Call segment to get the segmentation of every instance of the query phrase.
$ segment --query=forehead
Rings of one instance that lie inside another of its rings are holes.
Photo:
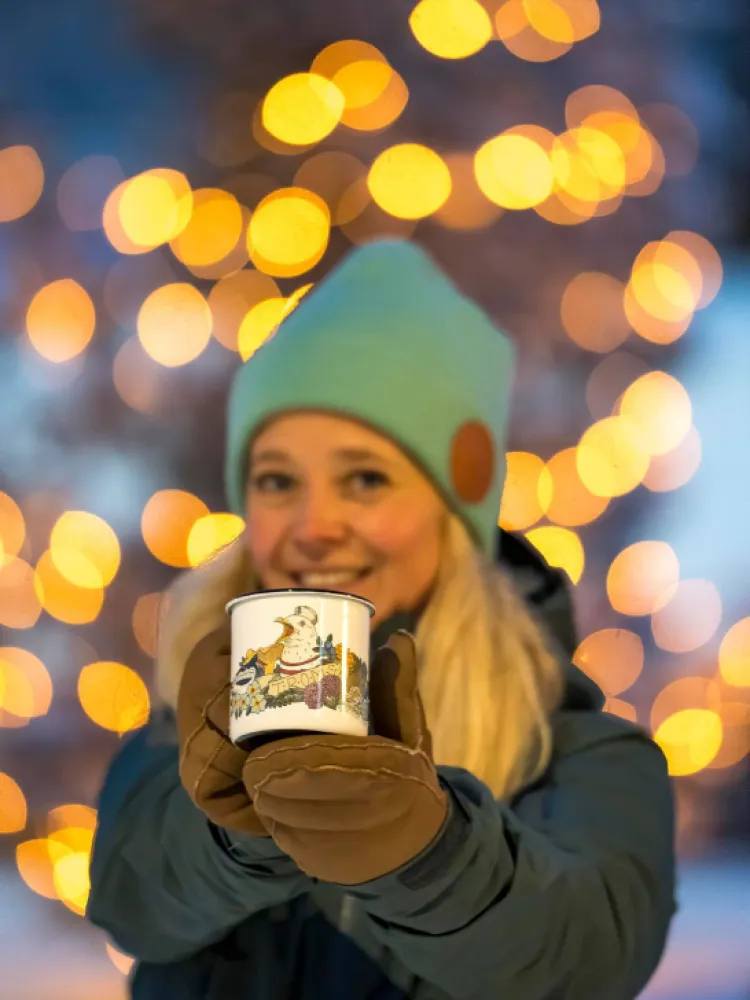
[[[394,461],[408,462],[407,458],[395,443],[373,429],[345,416],[309,411],[286,413],[269,421],[258,433],[252,443],[250,455],[255,462],[267,457],[273,459],[287,456],[295,458],[331,456],[354,459],[378,456]]]

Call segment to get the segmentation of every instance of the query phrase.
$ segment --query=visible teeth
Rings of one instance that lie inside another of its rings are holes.
[[[348,572],[341,572],[331,573],[319,572],[305,573],[298,575],[302,586],[318,589],[323,589],[331,587],[339,587],[348,585],[355,582],[361,575],[359,572],[355,573]]]

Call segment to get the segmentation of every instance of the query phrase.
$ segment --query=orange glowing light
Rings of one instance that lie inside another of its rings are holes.
[[[157,649],[157,628],[162,598],[162,592],[156,592],[143,595],[137,600],[133,610],[132,621],[133,632],[140,648],[150,657],[155,658]]]
[[[52,553],[48,549],[38,560],[35,573],[34,584],[37,596],[44,610],[53,617],[68,624],[86,624],[95,620],[102,608],[104,597],[104,588],[91,586],[93,580],[90,576],[86,587],[82,587],[73,583],[59,571],[55,563]]]
[[[623,308],[624,284],[614,277],[600,272],[584,272],[575,276],[566,287],[561,303],[561,321],[570,339],[584,349],[600,353],[606,353],[619,347],[628,337],[630,330]]]
[[[684,388],[676,379],[662,371],[652,371],[640,377],[626,390],[621,399],[619,412],[637,424],[649,454],[655,456],[667,454],[677,447],[685,438],[692,424],[692,408],[689,396]]]
[[[585,561],[585,556],[583,546],[578,535],[570,529],[556,526],[546,525],[531,529],[525,533],[526,539],[540,551],[549,565],[564,570],[570,578],[573,584],[577,584],[583,573]]]
[[[409,27],[420,45],[433,55],[445,59],[464,59],[480,51],[491,39],[493,30],[489,15],[477,0],[420,0],[409,15]]]
[[[385,149],[374,161],[367,176],[368,188],[375,202],[385,211],[397,217],[412,220],[423,218],[436,212],[447,200],[451,192],[452,182],[449,169],[441,157],[428,147],[412,143],[405,143]]]
[[[147,297],[140,309],[137,320],[138,336],[143,347],[150,357],[165,367],[177,367],[193,362],[203,351],[211,338],[211,312],[202,294],[192,285],[185,283],[173,283],[159,287]]]
[[[96,322],[94,306],[87,292],[73,279],[66,278],[51,282],[38,291],[30,303],[26,317],[26,327],[30,342],[40,355],[50,361],[57,363],[67,362],[81,353],[88,345],[94,333]]]
[[[116,189],[109,198],[113,200],[109,213],[105,204],[105,233],[109,225],[115,239],[124,236],[125,240],[141,250],[148,250],[174,239],[190,221],[193,205],[193,195],[185,174],[166,168],[155,168],[135,176]],[[117,225],[111,214],[115,209],[121,232],[117,233]]]
[[[664,541],[641,541],[628,546],[618,554],[612,563],[607,574],[606,584],[607,594],[614,609],[622,614],[638,616],[651,614],[666,606],[675,594],[679,579],[679,562],[672,548]]]
[[[507,531],[519,531],[530,527],[540,520],[544,512],[539,493],[540,478],[545,467],[544,461],[534,454],[523,452],[509,452],[506,456],[506,475],[498,524]]]
[[[322,198],[302,188],[292,187],[277,190],[260,202],[252,216],[247,232],[248,250],[252,261],[258,269],[275,277],[293,277],[308,271],[321,260],[327,248],[330,234],[330,211]]]
[[[709,642],[719,628],[722,612],[721,599],[715,586],[711,581],[699,579],[680,580],[669,602],[652,615],[651,624],[654,641],[662,649],[675,653],[691,652]]]
[[[212,317],[213,335],[227,350],[238,351],[238,335],[242,321],[253,307],[268,299],[281,298],[278,286],[270,276],[254,269],[243,269],[219,281],[212,289],[208,296],[208,303]]]
[[[22,790],[15,780],[5,773],[0,772],[0,834],[11,834],[23,831],[26,827],[28,810],[26,800]]]
[[[680,488],[690,480],[700,466],[702,455],[702,446],[699,434],[695,427],[691,426],[682,441],[671,451],[652,457],[642,485],[653,492],[666,492]]]
[[[79,587],[99,589],[110,584],[118,571],[120,563],[120,546],[116,534],[104,520],[93,514],[82,511],[66,511],[56,522],[50,535],[50,553],[56,568],[67,580]]]
[[[609,628],[600,630],[586,637],[579,645],[573,657],[573,662],[593,680],[608,697],[620,694],[630,688],[641,674],[644,664],[644,648],[640,637],[626,629]]]
[[[0,647],[0,677],[2,678],[0,690],[0,707],[18,718],[31,719],[46,715],[49,710],[53,694],[53,687],[49,673],[40,659],[27,650],[10,646]]]
[[[141,521],[142,536],[147,547],[154,557],[169,566],[186,569],[190,565],[187,548],[187,544],[191,529],[197,520],[210,514],[208,507],[196,496],[180,490],[168,489],[155,493],[149,500],[144,509]]]
[[[649,457],[638,424],[624,416],[613,416],[597,421],[581,437],[577,451],[577,469],[582,482],[591,493],[597,496],[612,497],[624,495],[641,483],[648,469]]]
[[[192,213],[187,224],[170,244],[174,256],[187,266],[199,268],[213,265],[227,257],[239,243],[243,232],[243,216],[240,204],[234,195],[220,189],[206,188],[194,191]]]
[[[5,562],[18,555],[24,542],[26,531],[23,514],[19,506],[8,494],[0,492],[0,569]]]
[[[215,513],[199,519],[194,523],[189,534],[187,544],[188,558],[191,566],[197,566],[204,562],[217,552],[235,540],[244,530],[245,522],[241,517],[230,513]]]
[[[654,733],[654,739],[659,745],[667,758],[670,776],[681,776],[694,774],[708,766],[717,755],[721,746],[723,735],[723,727],[721,718],[718,713],[703,709],[684,709],[667,718]]]
[[[44,170],[39,156],[31,146],[17,145],[0,150],[0,222],[12,221],[26,215],[38,202],[44,186]]]
[[[468,154],[448,154],[444,159],[452,180],[451,192],[447,200],[435,213],[435,220],[450,230],[464,231],[484,229],[493,224],[503,213],[502,208],[489,200],[479,187],[474,169],[474,157]]]
[[[549,460],[540,474],[538,486],[538,497],[542,510],[551,521],[566,527],[575,527],[592,522],[605,511],[609,503],[609,498],[596,496],[589,491],[580,478],[577,465],[577,449],[569,448],[559,452]]]
[[[538,206],[552,193],[554,179],[553,168],[546,150],[534,139],[526,135],[515,133],[506,133],[489,140],[476,153],[474,165],[477,182],[481,190],[489,200],[506,209],[520,210]]]
[[[32,628],[38,620],[42,609],[34,585],[34,570],[25,560],[18,558],[6,558],[0,567],[0,624],[7,628],[24,629]]]
[[[721,675],[727,684],[737,687],[750,687],[750,617],[746,617],[732,625],[723,638],[719,650],[719,667]]]
[[[59,899],[54,879],[54,867],[47,838],[39,838],[20,843],[16,847],[16,862],[19,873],[26,885],[35,893],[49,899]]]
[[[295,73],[282,79],[271,88],[262,103],[262,125],[271,135],[289,145],[306,146],[319,142],[333,131],[341,119],[345,105],[344,95],[332,81],[315,73]]]
[[[495,29],[498,37],[509,51],[519,58],[533,62],[546,62],[556,59],[568,52],[572,48],[573,41],[555,41],[540,34],[530,23],[523,0],[506,0],[495,13]]]
[[[148,691],[141,677],[131,668],[117,662],[96,662],[83,667],[78,679],[77,691],[82,708],[92,721],[103,728],[116,732],[122,733],[142,727],[148,720],[150,708]]]

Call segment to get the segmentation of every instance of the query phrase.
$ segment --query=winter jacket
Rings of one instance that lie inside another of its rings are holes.
[[[452,795],[451,819],[437,841],[404,868],[368,883],[346,888],[310,879],[268,839],[229,834],[212,826],[179,784],[175,725],[169,714],[156,719],[130,739],[115,758],[103,785],[91,870],[88,918],[109,933],[117,946],[137,959],[130,983],[134,1000],[607,1000],[630,1000],[638,995],[658,964],[674,910],[673,803],[663,753],[640,728],[602,711],[603,695],[582,673],[570,665],[564,702],[553,719],[554,753],[545,776],[506,804],[495,801],[485,785],[463,769],[438,766],[441,781]],[[559,573],[546,567],[526,543],[502,532],[497,555],[568,659],[576,645],[570,597]]]

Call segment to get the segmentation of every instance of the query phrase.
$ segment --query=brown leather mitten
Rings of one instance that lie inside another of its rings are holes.
[[[197,806],[218,826],[238,832],[267,837],[268,832],[256,814],[241,776],[248,755],[230,742],[228,735],[230,680],[230,632],[228,626],[209,635],[198,643],[190,655],[186,664],[178,696],[177,719],[180,744],[180,776],[184,786]]]
[[[411,635],[399,630],[375,655],[371,669],[371,709],[376,737],[302,736],[282,740],[253,751],[245,764],[244,778],[257,812],[281,850],[293,858],[302,871],[321,880],[346,885],[359,884],[389,873],[414,858],[435,839],[446,819],[448,803],[431,759],[431,745],[417,683],[416,649]]]

